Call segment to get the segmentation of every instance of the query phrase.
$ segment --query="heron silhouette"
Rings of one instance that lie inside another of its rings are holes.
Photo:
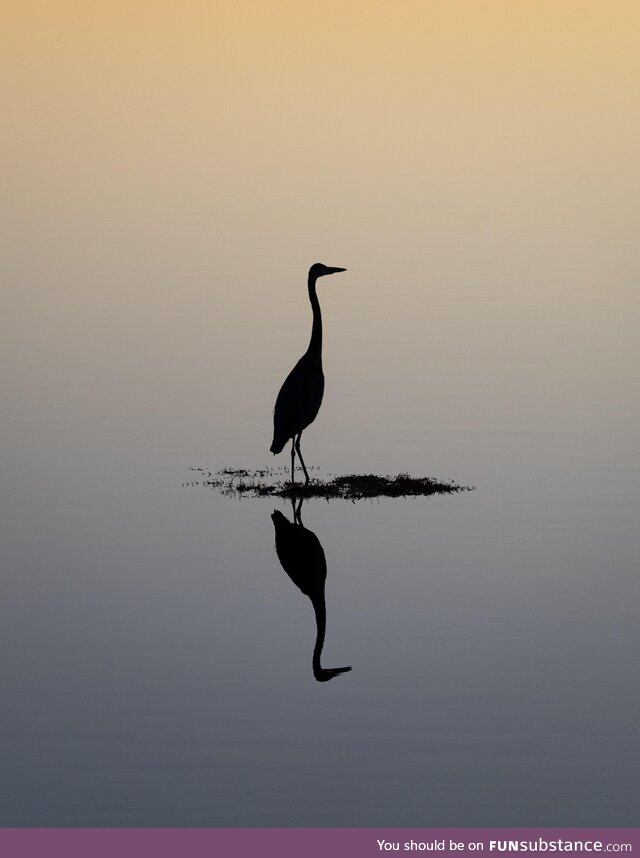
[[[294,480],[295,453],[297,453],[305,475],[305,482],[309,483],[309,476],[300,450],[300,441],[303,430],[313,422],[321,406],[324,389],[324,377],[322,367],[322,320],[320,306],[316,291],[316,282],[319,277],[347,270],[339,267],[330,267],[317,262],[310,268],[308,276],[308,293],[313,315],[311,337],[307,350],[294,367],[285,380],[278,394],[274,410],[274,435],[270,450],[274,454],[280,453],[291,438],[291,456],[292,484]]]
[[[301,498],[297,508],[292,498],[294,517],[293,523],[277,509],[271,516],[275,530],[275,543],[277,555],[284,570],[292,581],[312,601],[316,622],[316,638],[312,660],[313,675],[318,682],[326,682],[343,673],[351,670],[351,666],[324,669],[321,665],[321,656],[325,638],[326,625],[325,584],[327,571],[324,551],[317,536],[303,525],[300,514]]]

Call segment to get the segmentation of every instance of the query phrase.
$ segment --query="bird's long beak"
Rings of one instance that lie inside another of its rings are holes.
[[[342,272],[347,270],[346,268],[336,267],[328,267],[326,273],[329,274],[337,273]]]
[[[333,678],[341,674],[352,670],[351,665],[346,667],[336,668],[324,668],[318,667],[314,669],[314,677],[317,681],[322,682],[330,681]]]

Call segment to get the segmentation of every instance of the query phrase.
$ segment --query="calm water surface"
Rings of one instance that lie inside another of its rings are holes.
[[[377,390],[356,357],[339,367],[327,345],[328,401],[306,441],[307,461],[321,463],[321,473],[409,470],[477,485],[476,491],[455,496],[359,503],[308,501],[301,519],[318,537],[326,556],[327,631],[322,666],[352,665],[353,671],[319,684],[311,672],[316,627],[311,602],[289,581],[276,556],[271,514],[276,508],[293,518],[284,501],[224,498],[203,487],[185,487],[189,465],[269,464],[270,407],[281,372],[261,369],[259,348],[241,344],[232,330],[223,335],[231,363],[211,368],[212,388],[197,429],[167,384],[170,405],[135,403],[148,369],[135,363],[118,396],[101,403],[83,379],[53,378],[66,402],[34,403],[4,465],[2,649],[3,657],[3,773],[1,823],[12,826],[233,826],[628,825],[637,822],[639,586],[637,403],[621,396],[617,412],[608,383],[621,385],[615,372],[586,388],[579,365],[547,392],[536,387],[485,401],[459,381],[461,363],[478,379],[502,349],[474,354],[454,342],[447,359],[434,357],[439,378],[429,377],[422,343],[372,349]],[[338,292],[324,290],[325,322],[329,328]],[[303,285],[292,293],[300,297],[301,343],[307,338]],[[273,346],[283,370],[296,353]],[[394,354],[406,370],[397,385],[392,384]],[[523,308],[515,306],[502,324],[509,333]],[[405,399],[406,415],[383,406],[385,395],[396,405]],[[411,348],[422,371],[407,374]],[[364,276],[354,274],[350,288],[362,292]],[[381,403],[376,421],[367,418],[377,396]],[[438,309],[455,315],[455,297]],[[440,406],[432,399],[435,382],[442,391]],[[184,352],[194,349],[188,336],[181,334]]]

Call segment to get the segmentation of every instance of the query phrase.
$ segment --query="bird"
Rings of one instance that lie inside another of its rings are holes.
[[[293,523],[279,510],[275,510],[271,516],[275,530],[275,540],[276,552],[281,565],[293,583],[311,600],[316,620],[316,637],[312,660],[313,677],[319,682],[326,682],[341,674],[351,670],[351,666],[332,668],[322,668],[321,657],[325,639],[326,625],[325,585],[327,570],[325,555],[321,544],[316,534],[303,525],[300,514],[302,498],[296,510],[295,502],[292,498],[294,517]]]
[[[301,434],[314,420],[321,406],[324,390],[324,377],[322,367],[322,320],[319,302],[316,291],[317,278],[348,270],[340,267],[330,267],[320,263],[316,263],[311,266],[308,276],[308,294],[313,316],[311,336],[308,348],[286,378],[277,396],[274,411],[274,433],[270,451],[274,454],[280,453],[291,438],[291,483],[295,480],[294,473],[295,453],[297,453],[305,475],[305,482],[309,484],[309,476],[301,453],[300,444]]]

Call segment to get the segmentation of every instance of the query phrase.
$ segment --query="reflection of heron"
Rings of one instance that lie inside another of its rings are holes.
[[[290,522],[280,511],[275,510],[271,516],[274,524],[276,551],[282,567],[297,587],[311,600],[315,614],[317,631],[312,663],[314,678],[319,681],[327,681],[344,672],[350,671],[352,667],[321,668],[321,655],[324,643],[326,626],[325,588],[326,570],[326,562],[323,549],[316,535],[302,524],[300,516],[301,499],[296,510],[294,501],[294,521]]]
[[[324,377],[322,369],[322,323],[320,307],[316,292],[316,281],[319,277],[347,270],[339,267],[329,267],[317,262],[310,268],[308,278],[308,292],[313,314],[311,339],[307,350],[287,377],[278,394],[274,411],[274,435],[270,450],[274,454],[280,453],[290,438],[292,442],[291,451],[292,483],[294,479],[294,460],[296,450],[308,484],[309,478],[300,449],[300,439],[303,430],[313,422],[319,410],[322,400],[324,388]]]

